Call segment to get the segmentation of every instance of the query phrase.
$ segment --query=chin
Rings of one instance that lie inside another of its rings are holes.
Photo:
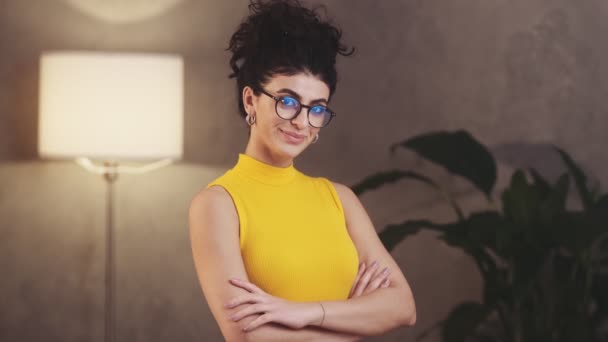
[[[280,141],[274,146],[273,150],[275,154],[283,156],[290,159],[294,159],[300,155],[300,154],[306,150],[308,144],[305,142],[300,145],[293,145],[284,143]]]
[[[278,152],[285,156],[290,158],[293,159],[300,155],[306,148],[307,147],[303,145],[305,144],[301,144],[304,146],[296,146],[284,144],[283,144],[277,148]]]

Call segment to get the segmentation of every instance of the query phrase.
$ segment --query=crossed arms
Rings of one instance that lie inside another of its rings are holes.
[[[211,187],[200,192],[192,201],[189,214],[191,243],[196,269],[205,298],[226,340],[231,341],[356,341],[365,336],[379,335],[400,326],[413,325],[416,319],[415,306],[410,287],[400,269],[379,239],[369,217],[357,197],[348,187],[335,183],[335,187],[344,208],[348,232],[356,247],[363,266],[370,265],[376,260],[376,266],[361,269],[353,287],[350,298],[342,301],[324,301],[320,303],[302,303],[290,302],[267,294],[249,282],[240,253],[238,231],[238,216],[230,195],[222,187]],[[382,275],[377,265],[387,266],[391,273]]]

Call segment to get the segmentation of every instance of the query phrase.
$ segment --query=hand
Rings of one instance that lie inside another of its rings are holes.
[[[372,292],[379,288],[385,288],[390,285],[390,281],[388,277],[391,272],[385,267],[381,272],[376,272],[378,268],[378,264],[375,260],[368,268],[364,262],[360,262],[359,270],[348,298],[352,298],[361,296]]]
[[[225,305],[226,308],[233,308],[245,304],[241,310],[233,314],[230,318],[236,322],[248,316],[256,314],[262,314],[242,330],[250,331],[264,324],[272,322],[280,324],[293,329],[300,329],[316,321],[321,320],[322,309],[318,303],[303,303],[291,302],[268,294],[255,285],[247,281],[235,279],[230,279],[230,283],[234,286],[247,290],[249,293],[234,298]]]

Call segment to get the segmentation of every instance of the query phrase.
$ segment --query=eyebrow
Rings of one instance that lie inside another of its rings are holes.
[[[287,93],[290,95],[291,95],[301,102],[301,97],[299,94],[292,90],[287,88],[283,88],[279,90],[276,92],[281,93]],[[326,106],[328,102],[327,100],[323,98],[319,98],[311,101],[310,104],[324,103]]]

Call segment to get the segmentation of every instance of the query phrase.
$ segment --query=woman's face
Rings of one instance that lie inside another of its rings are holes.
[[[281,118],[276,111],[276,100],[265,94],[261,93],[257,97],[250,88],[246,87],[243,92],[245,108],[256,116],[255,124],[251,126],[250,144],[260,153],[269,153],[273,159],[293,159],[309,146],[320,129],[310,125],[308,119],[308,109],[303,107],[295,118],[288,120]],[[267,83],[262,86],[263,90],[274,97],[289,96],[282,105],[289,106],[296,103],[290,100],[296,99],[300,104],[308,106],[313,105],[328,105],[329,93],[329,87],[322,81],[309,73],[300,73],[291,76],[276,75]]]

